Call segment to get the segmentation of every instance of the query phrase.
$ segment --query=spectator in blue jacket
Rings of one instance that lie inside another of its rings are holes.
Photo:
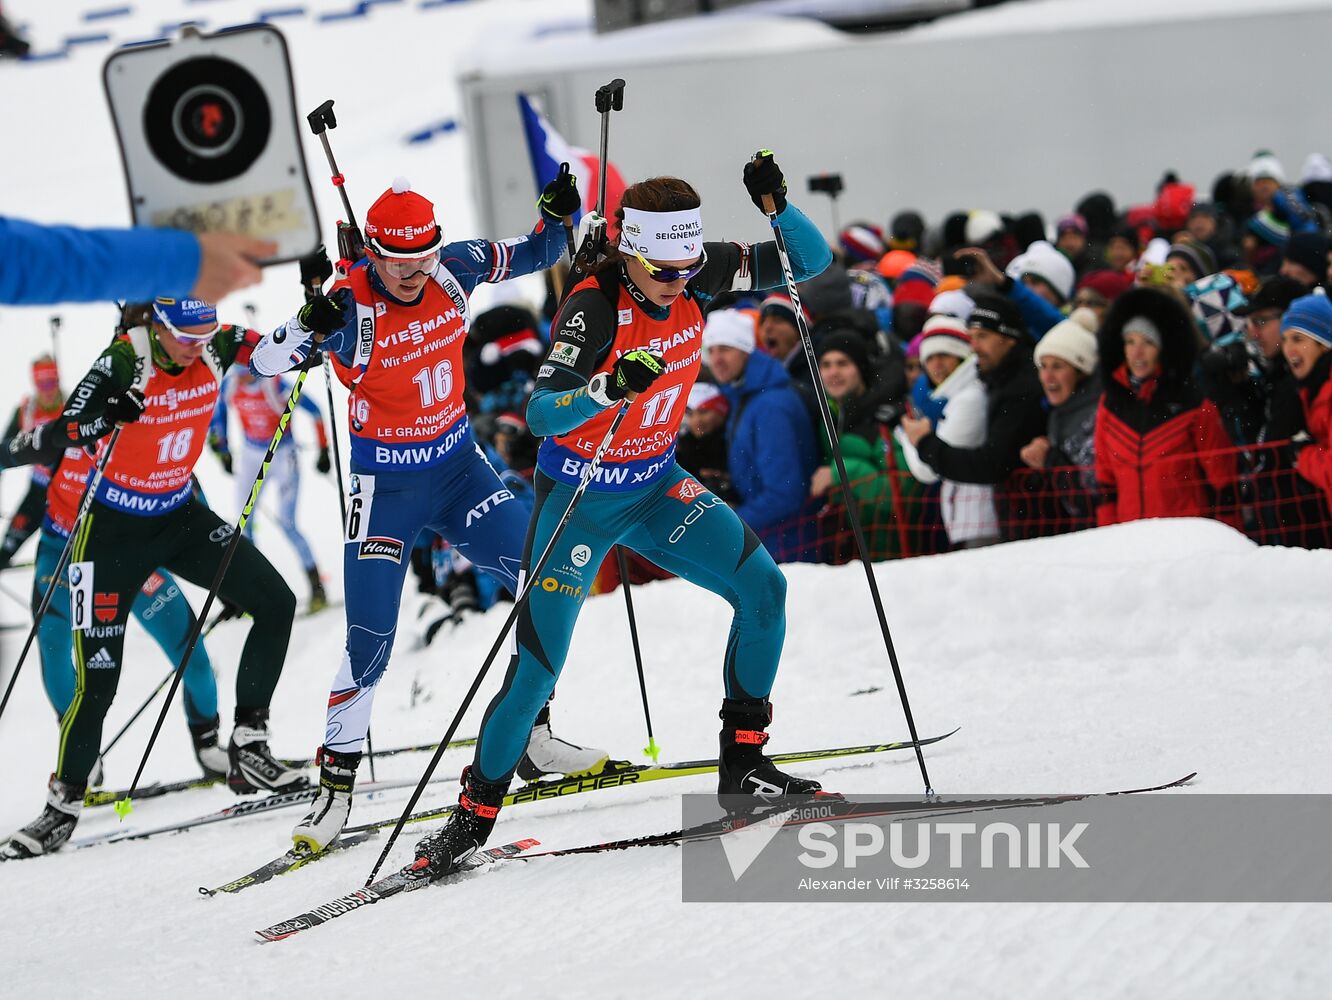
[[[794,389],[784,366],[775,358],[756,350],[755,322],[750,314],[734,310],[718,310],[708,316],[702,339],[706,363],[731,405],[726,428],[730,474],[738,499],[734,509],[775,555],[792,555],[798,543],[794,526],[779,531],[781,524],[798,514],[809,491],[810,479],[818,458],[815,434],[806,407]]]
[[[146,301],[162,295],[186,295],[214,303],[232,291],[257,283],[262,275],[255,261],[273,257],[278,251],[275,243],[227,233],[196,234],[183,230],[142,228],[124,229],[83,229],[67,226],[46,226],[0,215],[0,244],[5,252],[0,265],[0,304],[27,305],[106,301]]]

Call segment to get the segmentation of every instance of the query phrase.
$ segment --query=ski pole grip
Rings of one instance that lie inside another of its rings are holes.
[[[764,212],[771,217],[774,216],[776,211],[774,199],[771,194],[765,194],[761,196],[761,200]]]
[[[333,129],[337,127],[336,117],[333,111],[334,100],[328,99],[307,115],[307,120],[314,135],[320,135],[327,129]]]
[[[622,78],[615,78],[609,83],[598,89],[595,96],[596,111],[603,114],[612,111],[618,111],[623,109],[623,94],[626,83]]]

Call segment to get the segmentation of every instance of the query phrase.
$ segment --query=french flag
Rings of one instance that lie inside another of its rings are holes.
[[[583,209],[573,217],[573,223],[577,226],[584,213],[594,210],[599,186],[599,159],[598,154],[570,145],[551,125],[526,96],[520,93],[517,97],[538,191],[558,175],[561,162],[568,162],[583,199]],[[609,219],[613,217],[626,186],[618,169],[608,160],[605,215]]]

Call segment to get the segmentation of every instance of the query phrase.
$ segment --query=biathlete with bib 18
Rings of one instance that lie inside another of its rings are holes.
[[[308,363],[312,350],[330,351],[340,378],[348,387],[351,474],[344,542],[344,583],[348,637],[328,702],[318,798],[292,832],[297,849],[319,852],[333,842],[346,824],[376,689],[388,666],[395,638],[403,584],[416,536],[426,527],[446,538],[457,552],[515,592],[529,510],[501,481],[473,438],[464,402],[463,346],[470,321],[469,297],[477,285],[541,271],[560,258],[566,243],[560,220],[582,204],[572,177],[567,174],[547,185],[538,202],[540,218],[530,234],[500,242],[476,239],[445,244],[431,203],[399,178],[368,210],[365,227],[366,259],[336,280],[328,296],[314,296],[285,326],[263,338],[252,354],[251,369],[267,377]],[[605,751],[577,746],[551,736],[548,715],[524,732],[522,751],[533,773],[583,774],[599,771],[609,758]]]
[[[515,771],[532,721],[548,698],[565,663],[572,631],[595,572],[614,544],[625,545],[667,571],[726,598],[735,611],[722,663],[725,695],[721,709],[720,792],[757,795],[806,794],[819,791],[819,783],[781,773],[762,752],[771,715],[769,699],[785,632],[785,578],[755,534],[735,513],[675,463],[676,440],[701,363],[702,309],[720,293],[781,286],[785,275],[774,243],[704,242],[700,197],[684,179],[659,176],[627,187],[615,215],[618,245],[563,302],[552,324],[552,346],[526,410],[531,431],[545,438],[538,453],[535,509],[524,549],[525,566],[545,550],[588,465],[622,406],[628,409],[593,478],[516,620],[517,649],[502,687],[485,713],[473,764],[464,772],[459,804],[445,827],[418,843],[417,852],[431,876],[446,875],[486,842]],[[797,281],[812,278],[829,266],[832,252],[816,227],[786,200],[783,175],[767,151],[744,169],[744,183],[755,204],[772,195]]]
[[[158,300],[124,323],[127,331],[111,342],[73,392],[57,424],[68,429],[71,445],[90,431],[101,438],[117,423],[124,424],[87,514],[74,528],[69,574],[75,680],[73,698],[62,716],[57,763],[42,815],[11,837],[6,853],[21,857],[49,852],[65,844],[77,823],[88,779],[99,753],[104,719],[115,694],[123,661],[125,624],[143,584],[159,566],[205,588],[211,584],[235,529],[195,498],[192,471],[202,451],[223,373],[235,362],[246,363],[255,336],[243,327],[220,327],[214,305],[198,300]],[[249,542],[241,540],[218,593],[254,618],[237,671],[235,719],[228,750],[228,785],[238,794],[305,787],[306,776],[274,759],[268,747],[269,704],[283,665],[295,610],[295,597],[277,572]]]

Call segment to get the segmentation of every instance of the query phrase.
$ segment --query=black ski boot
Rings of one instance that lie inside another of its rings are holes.
[[[229,760],[228,786],[237,794],[250,794],[262,790],[280,792],[300,790],[309,787],[309,779],[298,769],[290,768],[273,757],[268,746],[268,708],[237,708],[228,752]]]
[[[313,614],[328,607],[329,603],[317,566],[306,570],[311,592],[308,613]]]
[[[215,716],[210,720],[200,724],[191,723],[189,727],[196,759],[206,778],[218,781],[224,780],[228,777],[230,762],[228,751],[219,745],[220,718]]]
[[[0,852],[4,859],[30,858],[55,851],[68,841],[76,825],[83,805],[86,785],[67,785],[52,775],[48,787],[47,802],[41,815],[25,827],[13,834]]]
[[[427,865],[418,869],[434,880],[453,872],[485,843],[491,833],[510,782],[492,783],[473,778],[470,765],[462,773],[463,789],[459,797],[459,804],[443,828],[418,842],[417,849],[418,865],[423,859]]]
[[[724,699],[720,715],[724,725],[720,733],[719,780],[718,795],[748,795],[767,800],[789,795],[811,795],[821,790],[819,782],[782,773],[761,751],[769,738],[766,729],[771,719],[771,707],[766,699]]]

